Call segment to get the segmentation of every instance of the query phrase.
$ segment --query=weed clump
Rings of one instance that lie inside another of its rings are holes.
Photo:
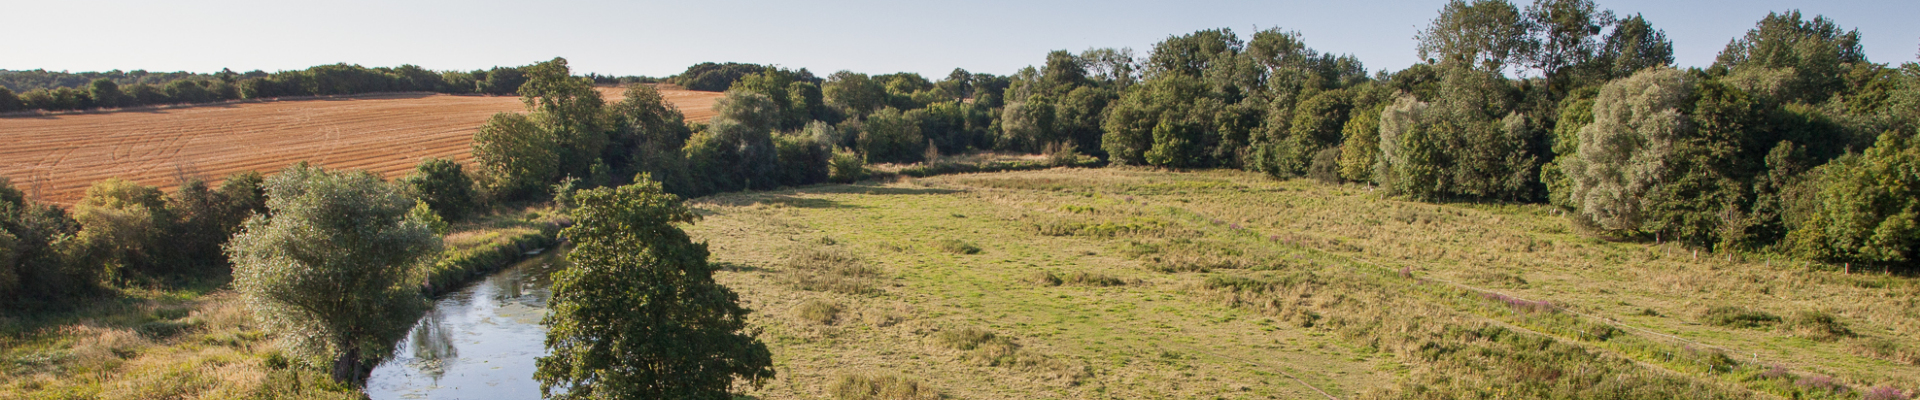
[[[1785,327],[1795,334],[1817,341],[1830,342],[1844,338],[1853,337],[1855,334],[1832,314],[1821,311],[1801,311],[1793,314],[1786,320]]]
[[[817,299],[813,299],[802,303],[794,308],[794,315],[802,320],[823,325],[832,325],[838,318],[843,310],[839,304]]]
[[[783,282],[800,290],[833,292],[857,295],[867,295],[879,293],[877,286],[882,272],[878,269],[867,265],[856,257],[844,251],[834,250],[802,249],[789,256],[787,264],[788,268],[782,278]]]
[[[938,392],[930,386],[916,379],[889,374],[842,374],[828,388],[835,399],[844,400],[907,400],[936,399],[940,398]]]
[[[1770,326],[1778,323],[1782,320],[1775,315],[1761,311],[1753,310],[1735,306],[1718,306],[1709,309],[1701,315],[1701,322],[1709,325],[1734,328],[1758,328]]]
[[[955,254],[977,254],[983,250],[976,245],[956,239],[946,239],[940,241],[935,244],[936,248],[944,252]]]

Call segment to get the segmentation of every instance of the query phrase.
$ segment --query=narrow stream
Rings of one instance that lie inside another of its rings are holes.
[[[370,399],[530,399],[539,397],[538,384],[532,380],[536,358],[545,354],[544,342],[546,330],[540,323],[550,297],[548,274],[554,270],[559,251],[525,260],[435,301],[434,305],[400,344],[396,356],[375,368],[365,390]]]

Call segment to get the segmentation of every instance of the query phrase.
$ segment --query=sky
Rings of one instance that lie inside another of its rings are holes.
[[[1225,26],[1244,36],[1271,27],[1300,32],[1308,45],[1324,53],[1354,54],[1371,70],[1397,70],[1417,62],[1414,38],[1446,1],[1050,1],[1046,0],[908,1],[586,1],[407,0],[273,1],[187,0],[164,1],[0,0],[0,9],[8,10],[8,38],[0,48],[0,69],[189,71],[196,72],[302,69],[312,65],[346,63],[373,67],[412,64],[435,70],[467,70],[520,65],[565,56],[578,74],[668,76],[699,62],[747,62],[809,69],[821,75],[841,70],[872,73],[915,72],[937,79],[958,66],[974,72],[1009,74],[1025,66],[1043,64],[1046,52],[1059,49],[1128,48],[1145,57],[1154,43],[1173,35]],[[1670,36],[1679,66],[1707,66],[1730,39],[1743,34],[1769,12],[1797,9],[1808,15],[1824,15],[1863,34],[1863,46],[1870,61],[1896,64],[1915,61],[1920,48],[1920,1],[1797,0],[1596,0],[1599,6],[1623,14],[1639,13]]]

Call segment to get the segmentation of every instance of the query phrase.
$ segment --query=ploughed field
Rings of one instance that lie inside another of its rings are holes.
[[[172,190],[183,177],[197,176],[212,180],[236,172],[252,170],[270,172],[302,160],[333,168],[367,169],[391,178],[402,175],[424,157],[440,157],[469,162],[471,137],[490,115],[500,112],[525,112],[518,96],[464,96],[418,93],[396,93],[326,98],[214,104],[183,107],[0,118],[0,174],[42,202],[72,203],[94,182],[115,176]],[[662,94],[692,121],[704,121],[712,116],[711,106],[721,93],[690,91],[662,85]],[[600,91],[609,103],[622,99],[620,88],[604,87]]]

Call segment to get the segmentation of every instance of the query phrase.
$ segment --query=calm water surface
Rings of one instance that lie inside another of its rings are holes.
[[[532,380],[535,358],[546,354],[544,343],[546,329],[540,324],[550,296],[548,275],[558,260],[550,253],[524,261],[459,291],[440,298],[401,343],[396,357],[375,368],[366,388],[369,398],[377,399],[539,399],[538,384]]]

